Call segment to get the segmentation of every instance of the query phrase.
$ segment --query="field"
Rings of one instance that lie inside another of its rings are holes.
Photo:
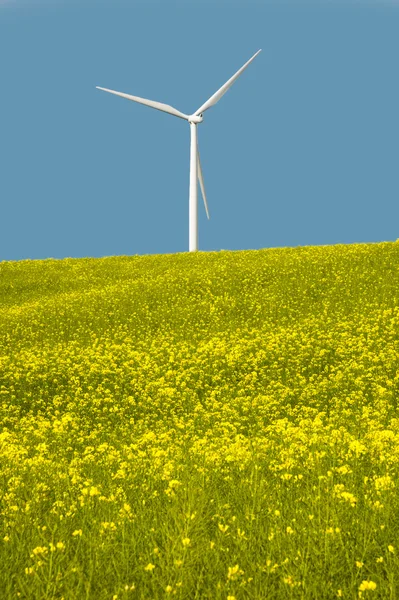
[[[399,409],[399,242],[166,255],[9,262],[0,262],[0,600],[116,600],[172,598],[178,600],[399,599]]]

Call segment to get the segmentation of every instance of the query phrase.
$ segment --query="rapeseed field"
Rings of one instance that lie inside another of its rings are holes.
[[[399,597],[399,411],[399,242],[382,243],[88,259],[0,262],[0,599],[54,600],[207,599],[212,600],[277,599],[395,599]]]

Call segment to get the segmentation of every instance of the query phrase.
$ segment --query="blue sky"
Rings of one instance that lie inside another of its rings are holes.
[[[198,132],[210,217],[209,222],[199,195],[199,249],[205,251],[392,241],[399,237],[399,3],[391,1],[281,1],[215,0],[146,2],[70,0],[66,1],[0,0],[0,189],[1,217],[0,260],[11,260],[120,255],[165,254],[188,251],[189,126],[183,120],[96,90],[96,85],[171,104],[183,112],[193,112],[261,47],[261,53],[215,107],[207,111]]]

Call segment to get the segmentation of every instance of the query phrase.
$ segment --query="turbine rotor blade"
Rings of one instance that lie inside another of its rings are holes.
[[[98,89],[119,96],[153,108],[170,114],[179,117],[183,119],[188,120],[188,115],[181,112],[173,107],[169,105],[158,102],[115,91],[97,86],[95,87]]]
[[[228,90],[242,73],[256,57],[261,51],[261,48],[229,79],[226,83],[205,102],[194,114],[198,116],[200,114],[204,112],[209,108],[218,102],[221,98]]]
[[[197,155],[198,161],[197,159],[198,169],[198,177],[200,185],[202,195],[208,220],[210,219],[209,214],[206,196],[203,177],[200,159],[199,149],[198,142],[197,144]]]

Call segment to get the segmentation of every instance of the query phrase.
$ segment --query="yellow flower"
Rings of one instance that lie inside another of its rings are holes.
[[[241,575],[245,572],[244,571],[240,569],[238,564],[237,564],[233,567],[229,567],[227,577],[229,580],[232,579],[234,580],[236,575],[240,576]]]
[[[389,552],[394,553],[395,553],[395,551],[394,546],[390,545],[388,545],[388,548]]]
[[[289,534],[293,534],[294,532],[294,531],[289,525],[286,529],[286,532]]]
[[[338,533],[342,530],[338,527],[335,528],[335,529],[332,527],[330,527],[326,529],[326,534],[331,534]]]
[[[34,555],[41,554],[46,554],[48,551],[49,550],[45,547],[39,547],[41,546],[37,547],[32,551]]]
[[[143,569],[147,571],[152,571],[155,567],[155,565],[154,565],[150,563]]]
[[[72,534],[72,536],[82,536],[82,531],[80,528],[79,530],[75,530]]]
[[[190,538],[184,538],[182,541],[184,547],[186,547],[190,545]]]
[[[362,568],[364,564],[364,563],[360,561],[356,561],[356,565],[358,568]]]
[[[179,559],[178,559],[176,560],[175,561],[175,565],[179,567],[183,564],[183,560]]]
[[[171,593],[173,589],[172,586],[168,585],[165,589],[166,593]]]
[[[182,483],[180,481],[176,480],[170,480],[168,486],[173,489],[178,486],[182,485]]]
[[[363,580],[359,587],[359,591],[371,590],[375,590],[377,586],[377,585],[375,582],[367,580]]]

